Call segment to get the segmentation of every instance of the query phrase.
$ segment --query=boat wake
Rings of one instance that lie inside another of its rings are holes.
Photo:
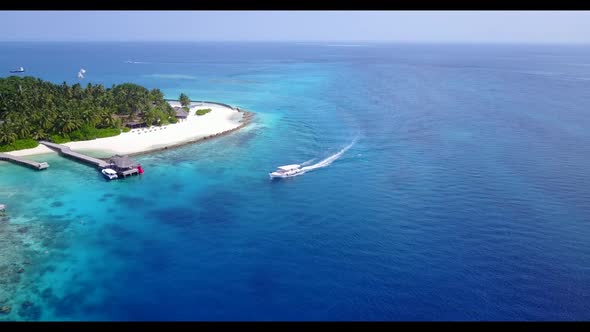
[[[325,167],[329,166],[332,163],[339,158],[355,144],[358,139],[359,138],[355,138],[352,142],[342,149],[336,153],[326,158],[315,164],[308,166],[303,167],[301,168],[302,172],[301,171],[302,174],[306,172]]]
[[[338,159],[356,143],[358,135],[352,142],[336,153],[324,159],[317,163],[310,165],[309,164],[316,160],[315,158],[307,161],[301,164],[296,164],[280,166],[276,171],[269,173],[271,179],[276,178],[282,178],[298,176],[310,171],[320,168],[326,167]]]
[[[305,166],[310,164],[318,158],[314,158],[309,160],[301,164],[301,166]]]

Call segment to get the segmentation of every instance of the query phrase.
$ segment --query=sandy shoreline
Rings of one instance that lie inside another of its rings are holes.
[[[236,110],[222,105],[210,103],[195,103],[191,104],[189,115],[186,120],[160,127],[155,126],[150,128],[135,129],[117,136],[85,141],[71,142],[63,144],[75,151],[92,151],[93,156],[106,158],[115,154],[134,155],[152,152],[190,143],[231,132],[246,125],[252,113]],[[56,152],[40,144],[37,148],[7,152],[7,154],[18,156],[29,156]],[[201,116],[195,116],[196,109],[209,108],[213,111]],[[169,101],[172,106],[180,106],[179,102]]]

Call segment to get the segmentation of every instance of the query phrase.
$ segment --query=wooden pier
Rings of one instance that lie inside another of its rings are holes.
[[[10,155],[11,154],[0,153],[0,160],[12,162],[18,164],[38,170],[43,170],[48,168],[49,167],[48,163],[44,162],[40,163],[21,158],[21,157]]]
[[[139,170],[136,168],[132,168],[134,169],[131,169],[123,171],[119,171],[117,172],[119,176],[121,176],[124,178],[128,176],[139,175]]]
[[[109,167],[110,164],[103,160],[89,156],[73,151],[69,147],[59,144],[43,141],[38,142],[56,151],[62,155],[69,157],[76,160],[102,169],[103,168]]]
[[[67,146],[44,141],[38,142],[56,151],[60,154],[71,159],[81,162],[85,164],[97,167],[99,169],[111,168],[116,172],[118,176],[124,178],[128,176],[139,175],[142,171],[139,166],[135,165],[135,162],[130,159],[126,156],[115,155],[108,159],[108,161],[89,156],[73,151]]]

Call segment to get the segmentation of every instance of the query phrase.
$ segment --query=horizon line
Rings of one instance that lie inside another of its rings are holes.
[[[466,41],[468,40],[461,41],[457,40],[453,41],[431,41],[385,40],[291,40],[287,41],[281,40],[137,40],[70,40],[38,40],[32,39],[30,40],[0,40],[0,43],[62,43],[66,42],[71,43],[347,43],[378,44],[474,44],[478,45],[493,44],[508,44],[512,45],[516,44],[529,45],[590,45],[590,41],[568,41],[564,42],[560,41]]]

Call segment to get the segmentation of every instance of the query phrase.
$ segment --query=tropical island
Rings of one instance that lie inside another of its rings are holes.
[[[108,155],[115,153],[124,154],[140,153],[198,140],[230,131],[242,127],[248,117],[247,113],[228,105],[210,102],[192,102],[186,94],[182,93],[177,101],[166,100],[163,93],[158,89],[149,90],[144,87],[131,83],[124,83],[107,88],[99,84],[93,85],[89,83],[84,87],[79,84],[56,84],[32,77],[12,77],[0,78],[0,151],[19,156],[53,152],[45,146],[39,145],[38,141],[43,140],[65,145],[71,148],[99,152]]]

